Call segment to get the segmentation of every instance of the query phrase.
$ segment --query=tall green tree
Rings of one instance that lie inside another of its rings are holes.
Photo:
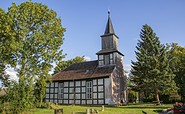
[[[78,56],[70,60],[64,61],[59,62],[56,66],[54,70],[54,74],[55,74],[63,70],[71,65],[75,63],[84,62],[85,60],[86,59],[82,56],[83,57]]]
[[[1,81],[3,77],[2,76],[2,75],[4,71],[5,66],[3,62],[3,58],[2,54],[4,53],[1,53],[0,56],[0,81]],[[1,32],[0,35],[0,45],[1,49],[0,47],[0,52],[3,52],[4,45],[3,44],[3,33]],[[5,17],[5,12],[0,8],[0,20],[3,20],[4,15]],[[1,30],[2,32],[3,26],[2,28],[3,23],[4,22],[0,21],[0,32]]]
[[[170,68],[169,67],[169,60],[167,54],[167,48],[163,45],[160,43],[159,39],[154,32],[150,26],[146,25],[144,25],[142,30],[141,31],[140,35],[140,39],[136,47],[137,51],[135,52],[137,61],[135,62],[132,61],[132,67],[131,72],[133,75],[133,80],[138,88],[140,90],[144,90],[153,92],[155,96],[156,101],[159,103],[160,100],[159,95],[161,94],[165,94],[169,93],[170,94],[173,90],[177,89],[176,88],[174,80],[173,82],[174,76]]]
[[[2,42],[3,40],[3,47],[0,47],[1,52],[8,51],[6,52],[10,52],[1,58],[9,57],[8,63],[7,61],[5,65],[10,65],[14,68],[17,73],[18,78],[18,82],[14,82],[10,87],[9,92],[11,95],[10,103],[15,104],[15,107],[21,107],[20,112],[27,108],[28,104],[32,104],[33,95],[35,84],[38,78],[42,78],[42,75],[46,77],[40,80],[47,81],[49,77],[49,72],[52,68],[52,64],[57,63],[64,57],[62,54],[61,46],[63,43],[63,34],[65,31],[61,24],[61,19],[57,17],[56,12],[44,5],[40,3],[36,3],[29,1],[28,2],[24,2],[19,5],[12,3],[12,6],[8,8],[8,11],[3,14],[3,19],[0,20],[0,23],[6,23],[1,25],[0,36]],[[45,89],[44,87],[39,89]],[[9,63],[14,63],[13,65]],[[14,103],[19,102],[20,103]]]
[[[11,58],[10,53],[16,52],[15,51],[15,47],[14,49],[12,44],[11,46],[10,43],[11,40],[8,36],[7,38],[8,34],[11,34],[12,36],[12,30],[10,29],[11,27],[9,24],[11,20],[8,17],[5,11],[0,8],[0,54],[1,52],[0,57],[0,81],[2,81],[5,85],[5,83],[7,76],[5,69],[7,68],[7,64],[12,65],[10,66],[15,66],[15,60]]]
[[[171,63],[170,65],[172,69],[174,74],[175,74],[175,80],[176,84],[179,89],[178,92],[181,96],[182,100],[185,101],[185,48],[180,46],[177,46],[179,45],[174,43],[170,45],[170,46],[169,54],[171,57],[172,58],[170,63]]]

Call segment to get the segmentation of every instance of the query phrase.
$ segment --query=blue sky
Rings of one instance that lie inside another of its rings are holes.
[[[135,47],[137,44],[142,25],[147,24],[151,26],[157,35],[160,39],[161,43],[170,43],[175,42],[182,46],[185,46],[185,0],[31,0],[34,2],[40,2],[46,5],[51,9],[57,12],[58,16],[62,18],[62,25],[66,30],[64,37],[65,39],[62,48],[67,55],[65,59],[70,59],[76,56],[85,56],[93,60],[97,60],[96,52],[100,51],[101,45],[101,40],[100,35],[103,35],[107,21],[108,14],[107,13],[109,8],[111,12],[111,18],[114,28],[116,35],[119,36],[119,49],[124,55],[124,69],[129,70],[130,68],[131,60],[135,61],[135,55],[134,51],[136,51]],[[10,7],[12,2],[19,4],[26,0],[0,0],[0,7],[6,10]]]

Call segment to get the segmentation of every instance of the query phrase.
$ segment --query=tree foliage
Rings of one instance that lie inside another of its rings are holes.
[[[179,91],[178,91],[182,98],[182,100],[184,100],[185,102],[185,48],[177,45],[177,44],[174,43],[170,45],[169,55],[172,57],[170,58],[172,58],[170,63],[171,63],[170,65],[172,68],[174,74],[176,75],[175,78],[176,85],[179,87]]]
[[[64,61],[59,62],[55,68],[54,70],[54,74],[55,74],[63,70],[68,67],[72,64],[85,61],[85,59],[82,55],[82,57],[78,56],[70,60]]]
[[[159,103],[159,95],[160,93],[165,94],[170,94],[173,90],[177,89],[175,88],[175,84],[173,80],[174,78],[174,76],[170,68],[169,67],[169,61],[167,53],[167,48],[163,45],[160,43],[159,39],[153,31],[151,27],[147,25],[144,25],[142,30],[141,30],[139,43],[138,43],[136,47],[137,49],[136,53],[136,57],[137,61],[135,62],[132,61],[132,67],[131,72],[133,75],[132,79],[135,83],[138,89],[140,90],[144,90],[152,92],[155,94],[155,98]]]
[[[43,75],[41,76],[40,77],[36,79],[36,83],[34,88],[36,88],[34,90],[35,98],[37,105],[37,107],[42,107],[43,101],[45,97],[46,93],[46,87],[48,84],[48,82],[46,80],[50,81],[49,80],[47,77],[49,76],[45,76]]]
[[[12,112],[13,113],[18,114],[24,111],[28,111],[34,107],[34,103],[35,99],[34,94],[34,87],[32,82],[28,82],[32,80],[23,79],[23,78],[21,79],[19,79],[19,83],[18,83],[14,81],[9,85],[7,98],[10,104],[10,109]],[[25,78],[27,77],[23,77]]]
[[[10,45],[10,39],[9,39],[8,35],[9,31],[11,35],[10,25],[9,24],[10,20],[8,19],[8,15],[7,17],[5,10],[4,12],[0,7],[0,54],[1,52],[0,57],[0,82],[1,80],[4,84],[6,82],[4,82],[8,75],[7,75],[5,71],[7,63],[8,64],[9,64],[13,66],[15,65],[14,63],[16,62],[11,58],[10,53],[13,53],[15,50],[12,49]],[[7,36],[8,38],[6,38]]]
[[[6,60],[2,65],[7,66],[5,65],[10,65],[17,73],[18,78],[19,78],[18,82],[12,83],[9,90],[9,94],[11,99],[11,103],[16,107],[21,107],[23,110],[27,108],[28,104],[33,103],[33,97],[34,83],[38,83],[35,81],[41,80],[45,83],[49,77],[49,72],[52,68],[52,64],[57,63],[63,58],[62,51],[60,47],[63,42],[63,34],[65,30],[61,24],[61,19],[57,17],[56,12],[44,5],[40,3],[36,3],[29,1],[28,2],[24,2],[19,5],[12,3],[12,6],[8,8],[7,12],[0,10],[0,26],[0,50],[3,55],[1,55],[2,60]],[[44,88],[45,84],[41,87],[40,89]],[[0,63],[1,65],[1,60]],[[40,90],[43,91],[45,90]]]

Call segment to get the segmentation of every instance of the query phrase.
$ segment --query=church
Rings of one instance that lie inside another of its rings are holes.
[[[51,102],[55,103],[69,105],[67,104],[84,105],[117,105],[121,103],[126,104],[127,102],[127,93],[126,76],[124,76],[123,61],[123,56],[124,56],[118,49],[118,37],[115,33],[113,27],[110,16],[110,12],[108,12],[108,19],[105,31],[103,35],[101,35],[101,40],[102,46],[101,50],[96,53],[98,60],[84,62],[72,64],[72,65],[56,74],[52,77],[52,81],[47,87],[46,92],[46,96],[45,98],[46,102]]]

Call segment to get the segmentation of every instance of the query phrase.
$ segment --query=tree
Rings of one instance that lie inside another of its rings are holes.
[[[137,103],[138,96],[137,95],[138,93],[136,89],[135,91],[135,87],[134,89],[135,85],[131,80],[131,75],[130,73],[128,79],[127,77],[127,81],[128,95],[128,102],[132,102],[133,104],[133,102]]]
[[[55,68],[54,70],[54,74],[55,74],[63,70],[68,67],[72,64],[82,62],[86,61],[84,60],[86,59],[82,56],[83,57],[78,56],[70,60],[64,61],[59,62]]]
[[[15,104],[15,107],[21,107],[21,112],[33,103],[34,86],[36,79],[40,78],[45,75],[45,78],[41,81],[47,81],[49,74],[49,72],[52,68],[52,64],[57,63],[63,58],[62,51],[60,47],[63,43],[63,34],[65,30],[61,24],[61,19],[57,17],[56,12],[44,5],[40,3],[35,3],[28,1],[29,2],[24,2],[19,5],[12,3],[12,6],[8,10],[8,11],[3,14],[5,16],[0,21],[0,23],[6,23],[1,25],[2,30],[0,30],[1,40],[4,44],[2,45],[5,47],[0,47],[1,52],[7,51],[9,53],[2,56],[2,58],[9,57],[5,65],[11,65],[12,69],[13,67],[17,73],[18,78],[19,78],[18,82],[12,83],[9,90],[9,94],[11,97],[10,103]],[[15,64],[9,64],[13,62]],[[14,103],[19,102],[20,103]]]
[[[9,41],[12,40],[8,38],[10,37],[6,38],[7,35],[12,33],[13,32],[9,29],[11,28],[9,24],[10,22],[11,21],[7,18],[9,17],[7,16],[5,11],[3,11],[0,7],[0,54],[1,52],[0,57],[0,81],[2,81],[2,83],[6,85],[5,82],[8,76],[6,73],[5,69],[8,67],[6,65],[8,64],[12,66],[16,65],[15,64],[15,63],[14,59],[11,58],[10,53],[13,53],[15,51],[13,47],[12,48],[12,44],[11,46]]]
[[[133,75],[133,80],[138,88],[140,90],[144,90],[149,91],[154,93],[156,101],[159,103],[160,103],[159,94],[162,93],[167,94],[173,92],[171,91],[176,89],[175,82],[173,81],[174,77],[174,76],[170,68],[169,67],[169,60],[167,54],[167,48],[163,45],[160,43],[159,39],[153,31],[151,27],[147,25],[144,25],[142,30],[141,30],[139,43],[138,43],[136,47],[138,51],[135,52],[137,61],[135,62],[132,61],[132,67],[131,72]]]
[[[49,82],[48,76],[44,75],[40,76],[38,76],[40,77],[36,79],[35,89],[34,90],[36,103],[38,103],[38,106],[36,107],[42,107],[43,101],[45,97],[46,93],[46,87],[48,84],[49,83],[45,80],[48,80]]]
[[[169,55],[170,55],[172,59],[170,63],[171,63],[170,65],[172,69],[174,74],[175,74],[175,80],[176,84],[179,89],[178,91],[181,96],[182,100],[184,100],[185,102],[185,87],[184,89],[185,85],[185,48],[180,46],[177,46],[179,45],[174,43],[170,45]]]
[[[5,66],[3,62],[3,55],[2,57],[3,53],[1,53],[0,56],[0,79],[1,81],[3,77],[2,76],[2,75],[4,71]],[[0,52],[3,52],[3,48],[1,47],[4,47],[3,42],[3,34],[1,31],[0,36],[0,45],[1,49],[0,47]],[[5,14],[5,13],[0,7],[0,20],[2,20]],[[0,32],[2,29],[3,22],[1,21],[0,21]]]

